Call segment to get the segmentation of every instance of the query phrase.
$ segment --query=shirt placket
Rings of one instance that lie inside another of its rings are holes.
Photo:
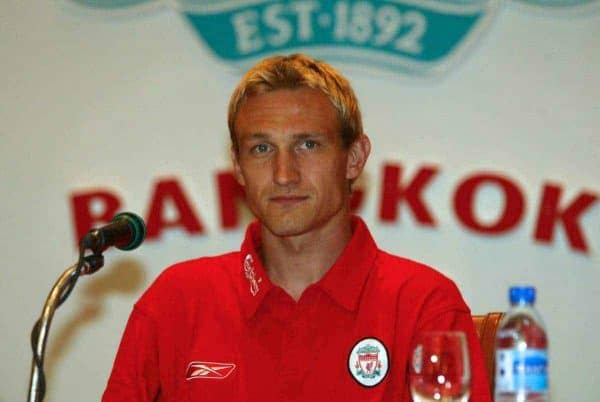
[[[302,401],[306,400],[304,386],[305,380],[310,370],[317,369],[311,365],[312,355],[309,324],[308,319],[308,309],[310,301],[303,298],[300,303],[295,304],[291,309],[283,332],[282,339],[281,374],[281,400],[290,401]]]

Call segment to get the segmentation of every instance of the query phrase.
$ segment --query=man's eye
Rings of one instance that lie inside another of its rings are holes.
[[[255,153],[263,153],[268,152],[270,148],[268,144],[258,144],[252,148],[252,151]]]
[[[317,147],[318,145],[319,144],[315,141],[311,140],[306,140],[302,142],[302,147],[308,149],[313,149]]]

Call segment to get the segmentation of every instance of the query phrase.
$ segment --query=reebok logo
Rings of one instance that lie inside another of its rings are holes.
[[[200,361],[194,361],[189,364],[186,375],[186,380],[201,379],[223,379],[229,376],[235,369],[236,365],[231,363],[206,362]]]

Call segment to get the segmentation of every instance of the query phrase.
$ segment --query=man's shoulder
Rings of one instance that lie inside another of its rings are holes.
[[[433,310],[460,310],[469,311],[457,286],[454,281],[436,269],[426,264],[379,250],[377,261],[378,282],[382,284],[399,299],[415,307],[424,305]]]
[[[378,250],[377,259],[377,265],[379,274],[392,281],[404,283],[412,283],[434,285],[452,283],[452,280],[435,268],[423,263],[404,257],[398,256],[382,250]]]
[[[183,261],[174,264],[166,268],[157,278],[156,282],[169,282],[173,281],[177,282],[181,280],[187,281],[192,280],[197,277],[204,279],[208,279],[212,277],[217,278],[223,275],[229,275],[227,273],[239,265],[240,257],[239,251],[236,251],[214,256],[206,256]]]
[[[236,267],[239,267],[240,262],[239,252],[231,252],[225,254],[192,259],[176,263],[164,269],[143,294],[135,305],[144,309],[154,309],[153,305],[158,301],[162,303],[173,301],[177,303],[200,298],[216,298],[228,294],[233,294],[233,287],[232,275]]]

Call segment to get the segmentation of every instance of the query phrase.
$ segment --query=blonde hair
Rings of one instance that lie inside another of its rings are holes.
[[[228,107],[228,125],[233,148],[237,153],[238,147],[234,126],[238,110],[247,97],[254,95],[279,89],[291,89],[305,87],[317,89],[321,91],[329,98],[336,110],[340,121],[342,142],[347,149],[363,132],[361,115],[358,102],[348,80],[330,65],[321,61],[315,60],[303,54],[294,54],[287,56],[275,56],[264,59],[254,66],[245,74],[233,93]]]

